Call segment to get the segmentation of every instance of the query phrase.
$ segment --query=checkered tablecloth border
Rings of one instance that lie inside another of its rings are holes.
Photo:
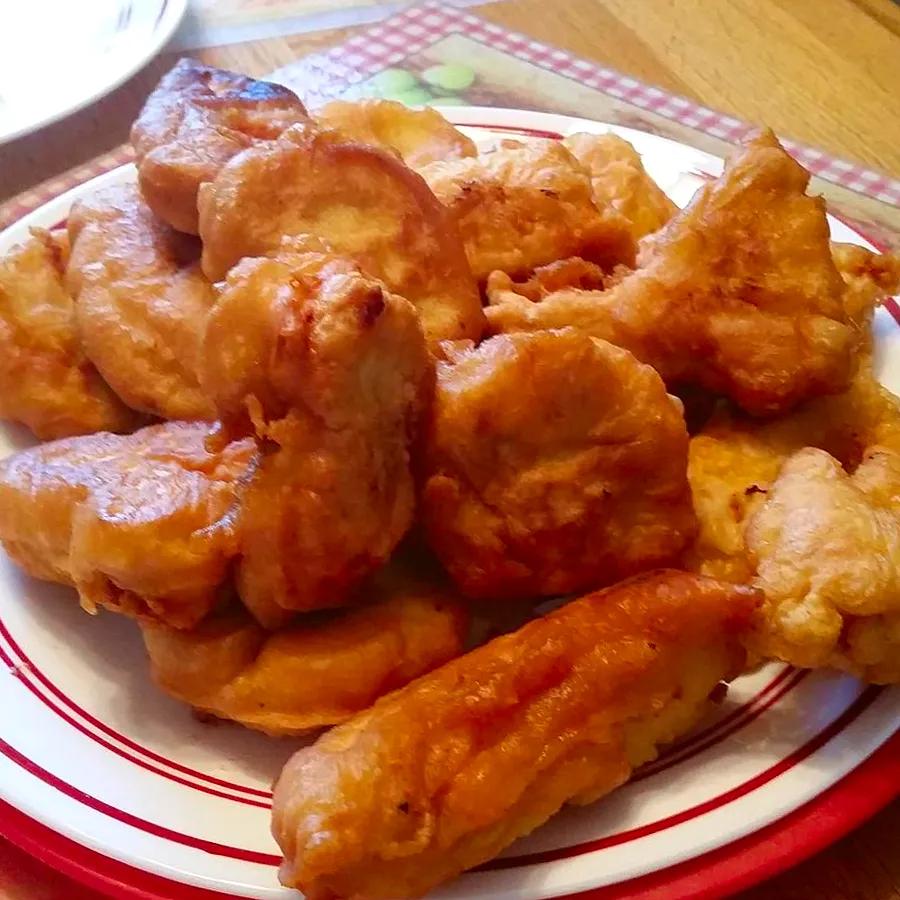
[[[461,10],[430,1],[411,7],[351,38],[343,44],[275,72],[302,91],[305,84],[315,86],[305,93],[313,105],[342,93],[351,85],[366,80],[383,69],[400,63],[450,34],[458,33],[598,90],[610,96],[728,142],[736,143],[754,129],[752,125],[545,44],[528,36],[513,32]],[[785,147],[813,174],[827,181],[900,208],[900,181],[794,141],[783,140]]]
[[[129,144],[124,144],[82,165],[69,170],[36,186],[0,205],[0,231],[4,228],[68,190],[97,176],[132,161],[134,157],[133,150]]]
[[[754,127],[739,120],[545,44],[527,36],[513,32],[457,8],[427,0],[357,34],[340,45],[281,68],[272,76],[295,87],[313,105],[343,93],[347,88],[407,59],[450,34],[459,33],[619,99],[714,137],[736,144]],[[785,147],[811,172],[824,180],[900,208],[900,181],[793,141],[784,140]],[[50,180],[0,205],[1,229],[72,187],[134,159],[131,148],[127,144]]]

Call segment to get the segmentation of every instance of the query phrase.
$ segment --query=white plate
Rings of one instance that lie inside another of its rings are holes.
[[[29,817],[103,856],[172,881],[247,897],[292,897],[276,880],[277,848],[269,833],[270,784],[297,742],[271,739],[230,725],[205,726],[151,685],[138,631],[130,621],[107,613],[92,619],[81,612],[70,591],[29,580],[2,556],[0,566],[0,692],[0,797]],[[434,895],[443,898],[479,897],[485,900],[556,897],[636,878],[732,843],[787,815],[834,785],[892,736],[900,723],[900,689],[867,689],[854,679],[836,674],[798,672],[776,663],[736,681],[717,717],[612,796],[588,808],[566,811],[478,872],[467,874]],[[721,171],[721,160],[668,140],[622,128],[612,128],[636,145],[653,177],[682,205],[706,175]],[[605,131],[609,126],[567,117],[519,111],[453,107],[444,111],[483,145],[514,133]],[[64,219],[73,200],[104,184],[134,179],[134,169],[127,165],[60,196],[0,235],[0,252],[25,237],[28,225],[52,225]],[[900,391],[900,330],[885,311],[876,316],[879,371],[885,383]],[[835,238],[868,246],[865,240],[840,222],[830,220]],[[0,437],[0,452],[22,444],[22,433],[9,428]]]
[[[149,61],[169,40],[184,15],[187,0],[21,0],[4,0],[0,14],[0,144],[35,130],[83,107],[114,89]]]

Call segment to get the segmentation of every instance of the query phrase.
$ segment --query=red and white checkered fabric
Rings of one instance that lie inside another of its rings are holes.
[[[0,205],[0,231],[4,228],[68,190],[84,182],[133,160],[134,156],[131,146],[126,144],[96,158],[85,164],[67,171],[38,185]]]
[[[608,95],[733,144],[739,141],[754,127],[747,123],[550,46],[527,36],[513,32],[458,9],[430,1],[409,8],[353,37],[343,44],[283,69],[287,79],[303,92],[313,105],[342,93],[351,85],[364,81],[385,68],[396,65],[450,34],[457,33],[603,92]],[[783,140],[784,146],[813,174],[825,180],[889,204],[900,207],[900,181],[793,141]]]
[[[273,77],[296,88],[312,105],[331,99],[386,68],[400,64],[450,34],[458,33],[641,108],[728,142],[736,143],[753,128],[747,123],[532,39],[481,19],[458,8],[427,0],[365,30],[341,45],[298,61],[276,72]],[[786,148],[815,176],[863,195],[900,207],[900,181],[790,140],[782,140]],[[71,187],[132,159],[129,146],[123,146],[85,165],[46,182],[0,206],[0,229]]]

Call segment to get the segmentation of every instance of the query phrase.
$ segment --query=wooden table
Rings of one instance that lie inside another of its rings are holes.
[[[483,17],[521,32],[539,31],[540,39],[747,120],[764,121],[783,134],[900,177],[900,116],[897,111],[900,80],[900,7],[889,0],[576,0],[553,3],[546,0],[506,0],[474,10]],[[148,91],[175,56],[166,53],[111,95],[67,119],[0,149],[0,201],[126,141],[129,125]],[[900,900],[900,803],[896,803],[848,838],[803,865],[743,895],[746,900]],[[342,41],[359,29],[340,29],[211,48],[197,54],[210,63],[261,75],[298,57]],[[92,895],[0,843],[0,900],[85,900]]]
[[[900,7],[890,0],[569,0],[507,0],[475,9],[480,16],[516,30],[539,33],[540,39],[747,120],[769,123],[777,132],[900,177],[900,117],[897,112],[900,77]],[[122,87],[81,112],[0,149],[0,202],[45,179],[78,165],[127,140],[129,127],[148,92],[176,56],[164,53]],[[359,29],[338,29],[207,49],[197,54],[209,62],[260,76],[298,57],[342,41]]]

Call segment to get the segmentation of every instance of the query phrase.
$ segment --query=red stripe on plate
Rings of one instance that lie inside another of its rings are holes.
[[[733,843],[671,867],[614,885],[560,896],[556,900],[712,900],[750,886],[806,858],[836,840],[880,810],[900,792],[900,734],[896,735],[827,791],[772,824]],[[223,894],[168,879],[105,856],[66,837],[0,800],[0,833],[16,845],[52,867],[119,900],[221,900]]]
[[[873,816],[900,794],[900,733],[897,733],[831,788],[769,825],[734,842],[683,862],[621,883],[558,896],[555,900],[718,900],[759,883],[819,852]]]
[[[480,128],[492,131],[533,137],[537,137],[558,140],[562,140],[564,136],[560,133],[555,131],[522,126],[488,125],[481,123],[465,123],[462,127]]]
[[[159,768],[141,759],[129,755],[119,747],[87,729],[84,725],[64,710],[56,706],[49,698],[44,695],[20,672],[18,681],[53,712],[67,723],[112,753],[149,771],[180,784],[210,795],[265,809],[271,809],[272,803],[243,797],[235,796],[205,785],[196,784],[182,777]],[[0,643],[0,660],[13,669],[18,670],[18,666]]]
[[[271,807],[272,792],[245,786],[223,780],[183,765],[135,742],[90,714],[59,689],[35,664],[15,641],[0,618],[0,633],[31,674],[63,704],[107,735],[148,758],[205,782],[267,800],[265,804],[247,801],[242,798],[211,791],[202,785],[196,785],[172,774],[147,765],[145,761],[109,744],[89,730],[74,722],[41,693],[35,691],[28,685],[39,699],[86,735],[120,756],[176,782],[208,793],[267,808]],[[787,667],[753,697],[724,718],[683,742],[674,746],[661,755],[648,774],[654,774],[682,761],[684,752],[706,737],[719,732],[737,717],[741,717],[767,695],[795,670]],[[721,739],[735,733],[742,725],[729,731]],[[709,741],[703,749],[713,746],[718,741]],[[26,674],[19,676],[24,680]],[[645,777],[643,773],[636,778]]]
[[[4,621],[0,617],[0,634],[6,641],[12,651],[43,686],[62,703],[106,735],[150,759],[174,769],[183,774],[192,776],[207,783],[271,801],[272,793],[258,788],[242,785],[212,776],[174,761],[139,744],[90,714],[64,693],[35,665],[12,636]],[[85,732],[92,736],[93,732]]]
[[[29,672],[35,675],[41,684],[53,691],[54,695],[108,732],[136,747],[140,747],[82,710],[55,686],[35,665],[13,640],[0,619],[0,633],[15,646],[21,659],[20,665],[0,646],[0,660],[19,671],[18,680],[39,700],[53,712],[77,730],[116,755],[174,782],[210,795],[265,809],[271,809],[271,791],[264,802],[226,793],[188,780],[159,768],[111,743],[93,732],[58,706],[31,683],[27,676]],[[804,674],[800,675],[762,707],[756,705],[796,670],[787,667],[758,693],[727,716],[684,743],[679,745],[637,774],[631,781],[638,781],[666,770],[710,748],[742,728],[779,700],[801,681]],[[187,768],[153,752],[154,757],[173,767]],[[726,731],[722,730],[739,716],[740,722]],[[694,750],[697,742],[712,735],[716,735]]]
[[[868,687],[840,717],[793,753],[768,769],[738,786],[705,802],[655,822],[592,841],[586,842],[566,848],[495,860],[480,867],[475,871],[490,871],[539,864],[582,855],[613,847],[655,834],[699,817],[722,807],[750,793],[788,771],[823,746],[867,709],[881,693],[883,689],[879,687]]]
[[[480,868],[486,870],[510,868],[567,858],[622,844],[684,823],[723,806],[747,794],[788,770],[814,752],[861,714],[881,692],[882,688],[868,688],[839,718],[799,749],[767,770],[733,789],[694,807],[672,816],[598,840],[542,853],[496,860]],[[275,856],[212,842],[166,828],[123,811],[71,785],[33,762],[0,738],[0,753],[45,783],[83,804],[112,818],[150,834],[217,855],[261,864],[278,865],[281,860]]]
[[[899,326],[900,324],[900,306],[895,298],[887,298],[883,303],[884,308],[890,313]]]
[[[630,781],[635,782],[660,773],[673,766],[684,762],[711,748],[736,732],[741,730],[778,702],[809,675],[809,670],[798,671],[793,670],[796,674],[791,680],[775,693],[770,695],[768,699],[758,705],[743,718],[722,732],[718,732],[706,742],[685,748],[687,752],[679,753],[673,758],[661,760],[661,765],[651,763],[636,774]]]
[[[774,678],[747,701],[735,708],[732,712],[686,739],[673,745],[658,756],[657,764],[670,759],[720,731],[736,719],[741,717],[759,702],[764,699],[778,686],[795,671],[791,666],[786,666]]]
[[[215,855],[263,865],[278,866],[281,857],[241,848],[237,848],[182,833],[139,817],[113,806],[73,786],[37,764],[0,738],[0,753],[34,777],[80,803],[107,816],[146,833],[189,847]]]

